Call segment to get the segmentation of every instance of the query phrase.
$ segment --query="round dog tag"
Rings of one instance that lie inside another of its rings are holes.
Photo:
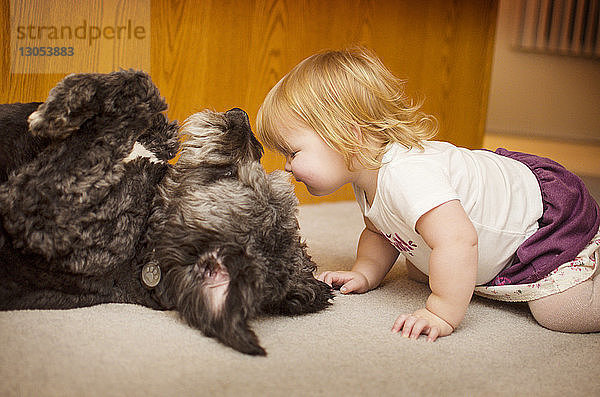
[[[158,285],[161,279],[161,270],[159,265],[155,263],[151,262],[151,263],[145,265],[142,270],[142,280],[147,287],[153,288]]]

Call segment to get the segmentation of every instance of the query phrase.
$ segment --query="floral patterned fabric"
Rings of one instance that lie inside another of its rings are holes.
[[[535,282],[524,284],[515,284],[491,286],[479,286],[475,288],[475,294],[484,297],[502,301],[519,302],[529,301],[538,299],[564,291],[595,276],[599,273],[600,249],[600,231],[585,248],[579,253],[575,259],[561,265],[541,280]]]

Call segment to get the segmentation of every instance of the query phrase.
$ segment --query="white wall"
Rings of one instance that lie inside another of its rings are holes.
[[[486,132],[493,134],[515,134],[572,140],[600,144],[600,60],[521,52],[511,48],[514,26],[517,22],[513,12],[516,0],[500,0],[487,120]]]

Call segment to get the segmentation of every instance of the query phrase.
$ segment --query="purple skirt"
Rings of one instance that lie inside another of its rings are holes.
[[[518,161],[526,165],[535,175],[540,186],[543,204],[543,214],[539,222],[539,229],[518,248],[512,263],[486,285],[524,284],[538,281],[563,264],[572,260],[578,255],[597,233],[600,225],[600,211],[598,205],[591,196],[581,179],[553,160],[529,154],[514,152],[499,147],[495,153]]]

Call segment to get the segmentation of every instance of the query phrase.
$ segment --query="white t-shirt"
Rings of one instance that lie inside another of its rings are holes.
[[[486,151],[460,148],[446,142],[430,141],[424,143],[424,149],[408,149],[399,144],[392,144],[382,159],[382,165],[379,171],[377,189],[372,205],[368,205],[364,191],[354,186],[357,201],[363,213],[394,246],[423,273],[428,274],[430,248],[415,230],[417,219],[430,210],[448,201],[459,199],[477,232],[479,261],[476,285],[486,284],[509,264],[518,247],[538,229],[538,223],[543,211],[541,193],[537,179],[527,166],[515,160]]]

